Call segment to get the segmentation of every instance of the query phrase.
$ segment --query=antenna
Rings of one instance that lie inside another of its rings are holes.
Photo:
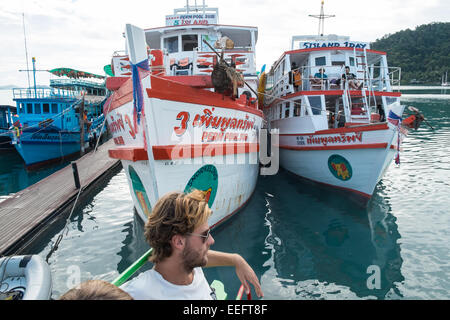
[[[27,44],[26,39],[25,24],[24,17],[24,13],[22,14],[23,18],[23,26],[24,36],[25,50],[26,58],[27,72],[28,84],[28,88],[30,88],[30,77],[29,72],[28,59]]]
[[[311,17],[318,18],[319,20],[319,33],[318,31],[319,36],[323,36],[324,34],[324,22],[325,18],[335,17],[335,15],[325,15],[324,12],[324,0],[322,0],[321,3],[321,10],[320,15],[308,15]]]

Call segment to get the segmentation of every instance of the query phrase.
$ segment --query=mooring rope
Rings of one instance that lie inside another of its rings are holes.
[[[52,247],[46,257],[46,261],[48,264],[50,258],[54,252],[58,249],[59,245],[63,238],[65,230],[66,231],[68,232],[68,228],[69,222],[72,216],[77,204],[79,197],[81,193],[85,188],[87,186],[81,186],[80,184],[80,187],[78,191],[75,199],[70,213],[66,220],[64,228],[62,230],[58,236],[57,239]],[[96,146],[94,150],[92,155],[96,155],[95,154],[97,150],[97,147],[102,136],[102,131],[106,122],[106,117],[105,115],[102,125],[100,133],[97,139]],[[111,106],[111,105],[115,92],[113,92],[110,99],[106,114],[108,113]],[[86,176],[91,168],[91,167],[87,167]]]

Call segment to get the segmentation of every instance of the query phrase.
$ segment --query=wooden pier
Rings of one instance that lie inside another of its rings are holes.
[[[54,218],[68,213],[71,209],[79,191],[75,186],[72,165],[71,164],[23,190],[18,192],[11,197],[0,203],[0,255],[7,255],[18,254],[38,236]],[[115,174],[121,167],[120,160],[109,158],[108,151],[114,144],[112,139],[99,146],[96,152],[91,151],[76,161],[82,191],[80,197],[99,182]]]

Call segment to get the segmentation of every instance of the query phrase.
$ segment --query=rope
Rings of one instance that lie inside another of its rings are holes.
[[[70,213],[67,219],[66,220],[64,228],[63,228],[54,244],[50,250],[46,257],[46,261],[48,264],[49,259],[54,252],[58,249],[59,245],[63,238],[64,233],[67,229],[67,234],[68,232],[68,225],[78,201],[80,195],[83,190],[84,190],[85,186],[80,186],[79,190],[76,197]],[[97,140],[95,148],[93,154],[95,154],[101,137],[101,133],[103,129],[106,122],[106,116],[105,116],[102,124],[102,128],[98,137]],[[113,97],[115,93],[114,91],[112,95],[108,105],[106,114],[108,112],[109,112],[113,98],[112,97]],[[88,167],[86,172],[89,173],[90,167]]]

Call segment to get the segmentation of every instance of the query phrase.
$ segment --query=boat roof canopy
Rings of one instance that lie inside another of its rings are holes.
[[[77,79],[82,78],[91,78],[102,79],[106,78],[103,76],[87,72],[77,70],[69,68],[54,68],[56,69],[49,70],[49,72],[57,76],[65,76],[69,78]]]
[[[171,35],[175,36],[181,34],[203,33],[207,34],[211,32],[220,32],[222,36],[226,36],[232,40],[236,47],[250,47],[252,43],[252,32],[254,33],[255,39],[255,45],[258,37],[258,27],[244,26],[222,25],[190,25],[188,26],[170,26],[147,29],[145,31],[147,44],[149,45],[151,49],[160,49],[160,38]]]

